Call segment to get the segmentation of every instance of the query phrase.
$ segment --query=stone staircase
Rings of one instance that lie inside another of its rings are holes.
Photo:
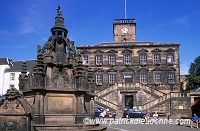
[[[95,92],[97,96],[97,97],[101,97],[102,98],[107,95],[113,92],[114,90],[115,92],[118,88],[117,84],[115,84],[113,85],[108,88]]]
[[[180,97],[181,95],[181,93],[167,93],[167,94],[161,91],[154,89],[153,87],[138,83],[134,84],[130,83],[131,84],[117,84],[113,85],[110,87],[96,92],[96,95],[95,100],[96,104],[102,106],[111,110],[118,111],[120,109],[118,104],[115,102],[108,99],[111,94],[112,96],[112,93],[117,92],[119,89],[120,91],[127,90],[141,90],[141,89],[145,92],[149,94],[150,94],[155,97],[155,99],[145,104],[137,107],[142,110],[147,110],[152,109],[164,103],[170,99],[170,97]]]
[[[143,110],[147,110],[152,109],[155,107],[159,107],[157,106],[161,105],[166,102],[169,101],[170,98],[177,98],[182,97],[182,94],[178,92],[170,92],[172,93],[168,93],[164,95],[159,97],[159,98],[153,100],[141,106],[139,106],[139,109]],[[189,97],[188,95],[187,97]]]
[[[99,105],[107,109],[113,110],[114,111],[118,111],[119,106],[111,102],[100,97],[95,97],[95,99],[94,99],[97,105]]]

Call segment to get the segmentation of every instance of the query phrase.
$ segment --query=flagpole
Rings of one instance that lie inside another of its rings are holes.
[[[126,0],[125,1],[125,19],[127,19],[126,8]]]

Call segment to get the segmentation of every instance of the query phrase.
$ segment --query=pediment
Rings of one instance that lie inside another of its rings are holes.
[[[115,50],[110,50],[108,51],[106,52],[108,53],[119,53]]]
[[[129,68],[125,68],[121,70],[119,71],[121,72],[136,72],[134,70],[128,67]]]
[[[119,71],[113,68],[111,68],[105,71],[108,72],[116,72]]]
[[[92,53],[96,54],[100,54],[105,53],[101,50],[97,50]]]
[[[162,50],[157,48],[151,51],[152,52],[162,52]]]
[[[145,49],[141,49],[141,50],[136,51],[139,53],[147,53],[149,51]]]
[[[124,50],[123,48],[122,53],[132,53],[133,51],[131,49],[127,48],[125,49]]]
[[[151,71],[162,71],[162,69],[160,68],[155,68]]]
[[[150,70],[146,68],[142,68],[137,71],[139,72],[146,72]]]
[[[164,69],[167,71],[176,71],[176,69],[172,67]]]
[[[175,52],[175,50],[171,48],[170,48],[166,50],[164,51],[166,52]]]

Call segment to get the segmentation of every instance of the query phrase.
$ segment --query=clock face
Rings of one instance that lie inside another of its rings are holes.
[[[122,28],[122,33],[127,33],[128,32],[128,28],[124,27],[126,28]]]

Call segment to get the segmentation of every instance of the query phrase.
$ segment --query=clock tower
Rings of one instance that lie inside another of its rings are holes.
[[[136,23],[135,18],[133,19],[114,19],[113,26],[113,30],[114,42],[135,42],[136,40]]]

